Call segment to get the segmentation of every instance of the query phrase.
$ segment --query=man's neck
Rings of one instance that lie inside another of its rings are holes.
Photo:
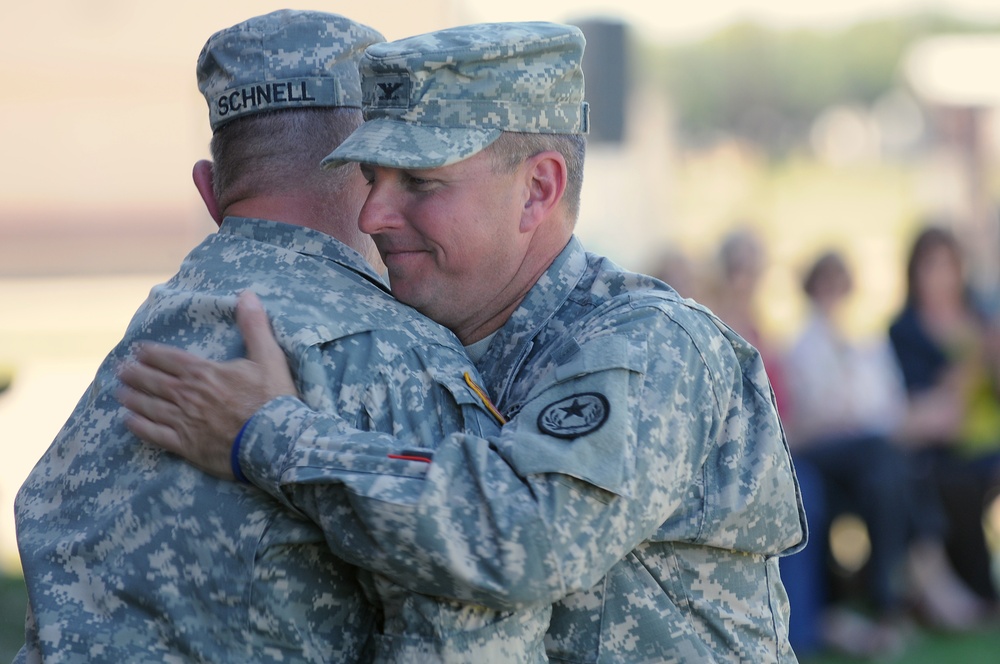
[[[329,191],[320,196],[312,190],[305,189],[274,195],[262,195],[244,198],[233,202],[226,207],[223,215],[256,218],[309,228],[330,236],[358,252],[378,271],[384,273],[385,269],[370,238],[358,230],[356,216],[350,219],[347,215],[352,209],[341,203],[346,199],[330,199]]]
[[[227,206],[224,212],[224,216],[236,216],[262,219],[306,227],[325,232],[329,231],[317,227],[315,220],[315,215],[316,206],[307,195],[284,195],[257,196],[240,199]]]
[[[552,236],[548,242],[541,243],[527,253],[516,278],[512,280],[509,287],[497,295],[493,302],[506,303],[499,309],[485,314],[483,318],[468,321],[462,328],[456,328],[452,330],[465,346],[474,344],[499,330],[509,319],[541,277],[549,268],[569,242],[570,236],[565,237]]]

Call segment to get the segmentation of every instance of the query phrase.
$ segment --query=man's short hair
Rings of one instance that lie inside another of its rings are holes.
[[[225,124],[212,135],[211,152],[214,165],[214,189],[221,208],[225,209],[232,201],[276,190],[292,191],[312,187],[321,187],[336,191],[343,185],[351,170],[347,168],[332,171],[320,169],[319,163],[332,147],[341,144],[362,122],[361,111],[355,108],[337,107],[331,108],[297,109],[250,115]]]
[[[575,221],[579,215],[581,194],[583,182],[586,145],[586,136],[578,134],[549,134],[508,132],[504,131],[499,138],[487,147],[485,151],[490,155],[494,171],[500,173],[511,173],[525,160],[544,151],[555,151],[562,155],[566,163],[567,171],[567,184],[563,199],[571,220]]]

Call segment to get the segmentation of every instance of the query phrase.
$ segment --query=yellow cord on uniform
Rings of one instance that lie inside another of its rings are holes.
[[[506,424],[506,420],[503,416],[492,403],[485,390],[475,383],[475,382],[467,371],[464,376],[466,382],[470,387],[478,396],[488,410],[498,421],[501,425]]]

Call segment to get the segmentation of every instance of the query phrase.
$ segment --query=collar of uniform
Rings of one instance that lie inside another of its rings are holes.
[[[274,245],[298,253],[317,257],[322,260],[332,261],[357,274],[387,292],[389,290],[385,281],[359,253],[339,240],[317,230],[297,225],[255,218],[227,216],[218,230],[219,234],[244,237],[249,239]]]
[[[530,350],[532,341],[564,304],[586,273],[588,263],[586,251],[574,235],[531,289],[509,319],[497,332],[487,352],[476,364],[497,407],[503,410],[512,378]]]

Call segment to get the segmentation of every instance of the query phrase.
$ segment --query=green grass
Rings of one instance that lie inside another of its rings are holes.
[[[898,658],[878,660],[880,663],[903,664],[990,664],[1000,661],[1000,623],[993,630],[983,631],[970,634],[956,635],[923,632],[918,634],[913,644]],[[801,664],[855,664],[859,659],[831,654],[825,654],[801,659]]]
[[[24,621],[27,599],[23,578],[3,574],[0,578],[0,662],[11,662],[24,642]]]

